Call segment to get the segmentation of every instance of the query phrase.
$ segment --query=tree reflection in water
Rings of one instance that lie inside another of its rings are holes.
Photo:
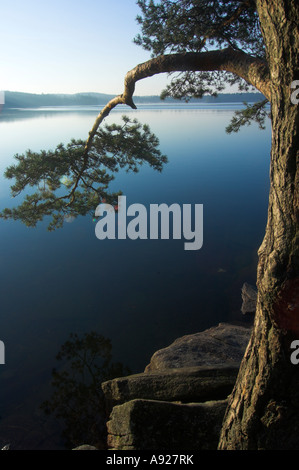
[[[84,333],[82,339],[76,334],[71,334],[69,339],[62,345],[56,357],[57,360],[62,361],[61,368],[52,370],[52,383],[53,391],[51,397],[40,405],[45,414],[53,414],[62,424],[64,441],[67,448],[72,448],[86,443],[105,450],[106,442],[106,416],[104,398],[101,388],[101,383],[112,378],[124,376],[130,374],[130,370],[119,362],[112,362],[112,346],[110,340],[95,332]]]

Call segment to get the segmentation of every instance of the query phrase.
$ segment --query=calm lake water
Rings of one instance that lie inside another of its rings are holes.
[[[81,334],[93,330],[111,339],[115,359],[129,366],[133,372],[142,372],[155,351],[168,345],[179,336],[197,332],[222,322],[245,321],[241,313],[241,287],[245,281],[255,285],[257,250],[263,238],[266,223],[269,183],[270,124],[264,132],[253,125],[236,134],[226,135],[225,129],[238,105],[178,106],[143,106],[135,112],[119,108],[110,115],[106,122],[120,122],[121,116],[126,114],[150,125],[152,131],[159,137],[161,150],[170,159],[161,174],[144,165],[138,174],[119,173],[111,186],[112,190],[121,190],[129,203],[204,204],[204,246],[199,251],[184,251],[184,240],[98,240],[95,235],[95,224],[91,217],[81,218],[52,233],[47,232],[45,222],[34,229],[27,228],[19,222],[0,220],[0,302],[0,339],[5,343],[6,365],[0,365],[0,446],[10,442],[12,448],[58,448],[61,444],[53,421],[45,417],[38,406],[47,396],[52,368],[57,365],[55,355],[71,333]],[[94,108],[66,109],[13,110],[0,114],[0,208],[15,206],[21,198],[14,200],[10,197],[9,182],[3,178],[4,169],[13,163],[13,156],[28,149],[37,150],[54,148],[60,142],[66,143],[72,138],[86,138],[98,111]]]

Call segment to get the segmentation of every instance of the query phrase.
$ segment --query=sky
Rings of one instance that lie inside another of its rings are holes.
[[[112,94],[120,94],[123,90],[123,82],[125,74],[139,63],[150,59],[150,53],[133,43],[133,39],[140,30],[136,17],[141,11],[134,0],[0,0],[0,90],[18,91],[32,93],[63,93],[96,92]],[[167,81],[167,74],[161,74],[141,81],[136,84],[135,95],[159,95]]]

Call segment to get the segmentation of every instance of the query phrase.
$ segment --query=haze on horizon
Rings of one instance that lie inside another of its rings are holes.
[[[51,1],[29,0],[25,2],[18,0],[2,0],[0,5],[1,23],[0,37],[1,45],[1,63],[0,90],[15,91],[30,93],[64,93],[69,94],[85,92],[94,92],[112,94],[120,94],[123,89],[123,82],[126,72],[140,63],[150,59],[150,53],[133,43],[133,39],[140,30],[135,17],[141,12],[135,0],[88,0],[84,2],[77,0],[55,0]],[[136,95],[159,95],[167,80],[167,76],[164,74],[136,83]]]

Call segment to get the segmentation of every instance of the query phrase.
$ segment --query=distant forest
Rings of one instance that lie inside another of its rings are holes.
[[[67,106],[91,106],[104,105],[116,95],[112,95],[99,93],[56,94],[33,94],[29,93],[5,91],[5,101],[4,108],[29,108]],[[219,97],[205,96],[200,99],[191,99],[190,102],[212,103],[257,102],[264,98],[262,94],[258,93],[236,93],[228,94],[224,93],[217,96]],[[133,100],[137,103],[161,103],[165,102],[169,103],[174,102],[181,102],[178,100],[168,98],[162,102],[159,96],[135,96]]]

